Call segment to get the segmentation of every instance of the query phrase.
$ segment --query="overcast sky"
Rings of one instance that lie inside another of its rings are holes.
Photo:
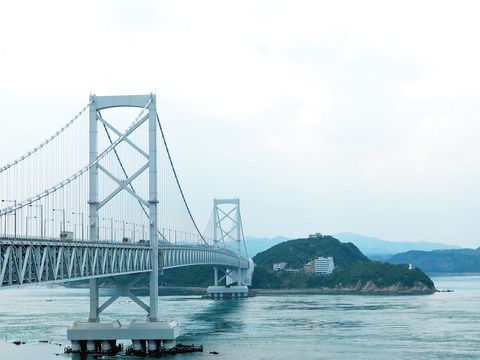
[[[476,248],[480,246],[480,91],[479,3],[470,1],[133,1],[2,1],[0,7],[0,142],[1,166],[41,142],[66,123],[88,102],[89,94],[108,95],[156,93],[158,110],[186,197],[198,222],[206,225],[214,198],[240,198],[245,235],[303,237],[315,232],[327,234],[348,231],[392,241],[421,241],[442,242]]]

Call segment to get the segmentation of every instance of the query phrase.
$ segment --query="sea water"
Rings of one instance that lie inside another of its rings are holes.
[[[469,359],[480,359],[480,274],[457,276],[433,275],[432,279],[439,290],[453,290],[453,292],[438,292],[432,295],[416,296],[337,295],[264,295],[240,300],[210,300],[195,296],[166,296],[159,299],[160,318],[177,320],[182,332],[176,343],[204,345],[204,353],[175,355],[176,359],[195,359],[205,358],[234,360],[241,359]],[[33,286],[0,290],[0,359],[80,359],[80,355],[64,354],[62,349],[69,344],[66,338],[66,331],[73,321],[86,321],[89,307],[88,289],[74,289],[57,286]],[[145,312],[134,303],[125,298],[121,298],[100,315],[103,322],[117,319],[126,324],[131,320],[145,318]],[[18,346],[11,343],[17,339],[26,343]],[[133,359],[117,355],[117,359]],[[94,359],[90,354],[84,359]],[[105,355],[104,359],[114,359]]]

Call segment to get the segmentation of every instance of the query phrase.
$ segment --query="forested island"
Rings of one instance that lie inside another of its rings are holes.
[[[319,292],[330,293],[357,293],[380,294],[430,294],[436,291],[434,283],[424,272],[417,268],[410,268],[408,264],[392,264],[369,260],[353,243],[342,243],[333,237],[319,235],[308,238],[286,241],[256,255],[254,261],[256,265],[253,283],[253,289],[286,290],[310,290],[314,289]],[[301,269],[308,262],[317,257],[333,257],[335,265],[334,271],[328,275],[316,275],[300,271],[298,273],[286,270],[293,269]],[[280,262],[288,263],[288,269],[279,271],[273,270],[273,264]]]

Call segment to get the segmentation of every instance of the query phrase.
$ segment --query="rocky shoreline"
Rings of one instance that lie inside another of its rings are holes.
[[[434,288],[430,288],[419,282],[415,283],[413,287],[408,287],[399,283],[386,287],[378,287],[373,282],[369,281],[364,284],[360,282],[353,286],[344,286],[340,284],[332,288],[288,289],[251,289],[252,295],[271,295],[294,294],[322,294],[343,295],[341,294],[350,295],[429,295],[438,291]]]

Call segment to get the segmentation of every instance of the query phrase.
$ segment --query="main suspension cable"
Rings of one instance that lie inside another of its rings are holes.
[[[91,100],[79,113],[64,126],[53,135],[45,141],[38,146],[33,149],[34,150],[29,151],[24,155],[20,157],[14,161],[0,168],[0,173],[8,169],[29,157],[30,156],[35,153],[53,140],[58,136],[79,118],[83,113],[89,107],[93,100]]]
[[[182,189],[175,169],[173,163],[169,150],[163,130],[159,119],[158,114],[157,115],[157,123],[158,123],[162,138],[165,147],[169,162],[173,172],[176,182],[186,208],[190,218],[197,232],[203,241],[208,247],[209,245],[202,234],[201,233],[194,219],[189,207],[187,203]]]

